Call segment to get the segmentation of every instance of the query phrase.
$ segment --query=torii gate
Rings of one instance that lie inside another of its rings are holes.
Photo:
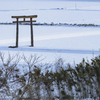
[[[31,30],[31,47],[34,47],[33,34],[33,29],[32,22],[36,22],[36,20],[32,20],[32,18],[37,18],[37,15],[33,15],[29,16],[12,16],[12,18],[16,18],[18,20],[14,21],[13,22],[13,23],[17,23],[16,30],[16,46],[8,46],[11,48],[17,48],[18,46],[18,39],[19,35],[18,30],[19,32],[19,26],[18,25],[19,23],[23,23],[30,22]],[[23,21],[19,21],[18,22],[19,18],[23,18]],[[30,21],[26,21],[25,18],[30,18]]]

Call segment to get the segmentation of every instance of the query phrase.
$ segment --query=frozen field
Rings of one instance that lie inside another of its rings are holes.
[[[18,53],[23,54],[23,53],[28,56],[32,54],[42,55],[42,58],[46,58],[41,62],[52,62],[59,58],[60,57],[64,59],[67,63],[71,63],[72,65],[75,61],[75,63],[79,63],[82,59],[83,58],[90,60],[92,58],[100,54],[100,27],[92,27],[86,26],[88,27],[68,26],[40,26],[33,26],[34,32],[34,41],[35,47],[29,47],[30,43],[30,26],[28,25],[20,25],[19,28],[19,48],[8,48],[8,46],[12,46],[15,45],[16,25],[0,25],[0,51],[3,51],[6,55],[9,51],[12,54]],[[21,1],[12,1],[6,2],[6,0],[2,1],[0,1],[0,23],[4,23],[6,22],[8,23],[13,21],[14,19],[11,18],[11,16],[18,15],[38,15],[37,22],[38,23],[52,23],[50,22],[57,23],[63,23],[76,24],[74,23],[81,24],[91,24],[100,25],[100,2],[90,2],[70,1],[37,1],[27,0],[24,2],[23,0]]]

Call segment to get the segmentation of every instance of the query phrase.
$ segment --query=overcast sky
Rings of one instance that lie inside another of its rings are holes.
[[[95,1],[100,1],[100,0],[45,0],[45,1],[94,1],[95,2]],[[0,0],[0,1],[17,1],[17,0]],[[29,0],[29,1],[44,1],[44,0]],[[20,1],[25,1],[25,0],[20,0]],[[28,1],[28,0],[27,0]]]
[[[94,1],[95,2],[95,1],[100,1],[100,0],[45,0],[45,1]],[[36,0],[31,0],[31,1],[36,1]],[[44,1],[44,0],[39,0],[39,1]],[[37,1],[38,1],[38,0]]]

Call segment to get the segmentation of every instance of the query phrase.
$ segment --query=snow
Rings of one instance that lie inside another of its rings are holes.
[[[42,25],[37,26],[33,26],[34,36],[34,47],[29,47],[30,43],[30,26],[28,25],[19,25],[19,47],[17,48],[8,48],[8,46],[13,46],[15,45],[16,31],[16,25],[0,25],[0,51],[4,52],[6,55],[8,52],[12,54],[20,53],[21,56],[23,53],[28,56],[31,54],[37,54],[38,56],[42,55],[42,58],[44,58],[43,63],[48,63],[56,61],[54,60],[60,57],[64,59],[68,63],[72,64],[81,62],[83,57],[87,60],[89,60],[100,54],[100,46],[99,48],[100,40],[100,27],[92,27],[86,26],[88,27],[70,26],[63,26],[65,25],[57,26],[47,26],[45,25],[41,26]],[[83,23],[88,24],[93,24],[100,25],[100,17],[99,19],[100,13],[100,2],[93,2],[67,1],[34,1],[28,0],[30,1],[25,0],[27,1],[10,1],[8,2],[4,1],[0,1],[0,23],[2,22],[3,23],[7,22],[8,23],[13,21],[17,19],[12,19],[11,16],[17,15],[38,15],[38,19],[36,17],[37,23],[63,23],[76,24],[74,23],[81,24]]]

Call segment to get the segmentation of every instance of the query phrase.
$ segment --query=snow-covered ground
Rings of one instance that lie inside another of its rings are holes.
[[[42,58],[46,58],[41,62],[52,62],[59,58],[60,57],[64,59],[68,63],[78,63],[84,58],[87,60],[89,60],[96,56],[100,54],[100,45],[99,47],[100,41],[100,27],[92,27],[86,26],[88,27],[68,26],[45,26],[47,25],[41,26],[33,26],[34,34],[34,43],[35,47],[29,47],[30,43],[30,26],[28,25],[20,25],[19,28],[19,48],[8,48],[8,46],[12,46],[15,45],[16,25],[0,25],[0,51],[3,51],[6,55],[9,51],[12,54],[18,53],[23,54],[23,53],[28,56],[31,54],[37,54],[38,56],[42,55]],[[94,2],[66,1],[36,1],[32,0],[18,1],[9,1],[3,0],[5,1],[0,1],[0,23],[11,22],[16,19],[12,19],[11,16],[17,15],[38,15],[38,19],[36,17],[37,23],[52,23],[50,22],[57,23],[63,23],[76,24],[74,23],[81,24],[93,24],[100,25],[100,2]]]

